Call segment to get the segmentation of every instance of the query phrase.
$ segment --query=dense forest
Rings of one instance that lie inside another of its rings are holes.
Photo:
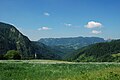
[[[119,62],[120,60],[120,40],[115,40],[108,42],[98,43],[85,47],[82,48],[76,51],[70,55],[69,56],[67,59],[71,61],[86,62],[110,62],[114,61]]]

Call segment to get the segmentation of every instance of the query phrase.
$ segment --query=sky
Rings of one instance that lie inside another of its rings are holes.
[[[119,39],[120,37],[120,0],[0,0],[0,22],[3,22],[8,23],[13,25],[31,40],[36,41],[40,39],[41,38],[51,38],[70,37],[75,37],[79,36],[88,37],[99,37],[107,39],[111,38],[114,39]]]

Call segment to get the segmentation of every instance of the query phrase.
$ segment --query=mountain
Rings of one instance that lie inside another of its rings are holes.
[[[51,47],[52,48],[62,52],[65,54],[73,52],[73,51],[83,47],[85,46],[89,46],[88,45],[97,43],[101,42],[105,42],[106,41],[102,38],[96,37],[72,37],[70,38],[41,38],[38,42],[44,43],[45,44]]]
[[[25,36],[21,33],[13,26],[12,25],[0,22],[0,54],[4,54],[9,50],[16,50],[20,51],[20,54],[21,52],[23,57],[32,56],[33,51],[32,53],[31,41]]]
[[[109,42],[98,43],[85,47],[78,50],[74,52],[71,56],[72,57],[69,56],[68,60],[74,61],[89,62],[109,62],[113,61],[114,63],[114,61],[119,62],[120,60],[120,40],[113,40]]]
[[[22,59],[25,59],[34,58],[35,53],[37,56],[37,58],[46,59],[56,59],[60,58],[55,52],[50,50],[47,46],[39,42],[39,44],[35,42],[29,40],[28,37],[25,36],[20,32],[12,25],[0,22],[0,55],[4,55],[7,51],[12,50],[16,50],[20,52],[22,56]]]

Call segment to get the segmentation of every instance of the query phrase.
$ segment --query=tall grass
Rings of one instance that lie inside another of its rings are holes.
[[[31,63],[0,63],[0,80],[120,80],[120,64],[64,64],[66,63],[60,64],[47,64]]]

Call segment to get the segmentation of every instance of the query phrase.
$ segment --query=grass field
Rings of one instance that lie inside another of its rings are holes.
[[[67,62],[61,61],[43,60],[20,60],[15,61],[13,60],[6,61],[8,60],[4,61],[0,61],[0,80],[120,80],[120,64],[118,63],[79,63]]]

